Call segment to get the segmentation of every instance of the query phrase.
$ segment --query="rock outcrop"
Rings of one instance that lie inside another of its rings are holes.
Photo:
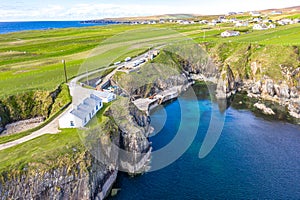
[[[95,199],[104,199],[109,193],[111,186],[116,179],[117,169],[109,168],[96,160],[90,154],[86,153],[83,159],[72,164],[72,166],[64,166],[57,168],[44,171],[40,168],[30,169],[12,177],[6,178],[4,177],[0,182],[0,199],[74,199],[80,199],[84,200]]]
[[[205,43],[203,44],[216,66],[229,65],[236,82],[237,82],[239,91],[243,90],[247,92],[249,97],[265,100],[269,100],[278,103],[289,110],[291,116],[298,118],[300,114],[299,100],[300,88],[300,64],[298,47],[291,46],[275,45],[247,44],[233,43]],[[223,79],[218,85],[218,91],[223,95],[218,95],[224,98],[226,80],[225,82],[224,79],[226,72],[221,72],[221,79],[223,73]]]
[[[127,172],[132,175],[141,173],[145,172],[149,158],[150,158],[151,148],[148,138],[153,129],[150,125],[150,117],[145,112],[141,111],[132,103],[126,98],[124,98],[119,100],[111,106],[108,112],[111,118],[113,118],[120,131],[120,139],[119,166],[120,170]]]
[[[232,71],[229,65],[227,65],[225,69],[223,69],[220,75],[220,77],[217,83],[216,94],[217,99],[225,99],[229,98],[233,95],[235,94],[237,88],[236,87],[236,82]]]
[[[266,107],[267,106],[261,103],[255,103],[254,106],[255,107],[263,112],[264,114],[269,115],[275,115],[274,111],[270,108]]]
[[[289,110],[290,115],[295,118],[300,118],[300,100],[299,95],[300,93],[298,89],[294,86],[289,86],[285,81],[280,84],[275,83],[275,81],[269,78],[266,79],[261,81],[261,80],[255,82],[253,81],[244,81],[243,84],[243,89],[247,91],[248,95],[248,96],[260,99],[273,101],[276,102],[285,107]]]

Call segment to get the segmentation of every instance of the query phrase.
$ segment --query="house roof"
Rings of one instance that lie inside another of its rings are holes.
[[[227,32],[231,34],[239,33],[239,31],[225,30],[227,31],[225,31],[222,33]]]
[[[87,114],[84,110],[74,109],[70,112],[70,113],[77,117],[81,119],[85,119],[87,115]]]
[[[98,97],[103,98],[110,98],[114,95],[113,94],[109,92],[104,92],[106,91],[102,92],[103,91],[99,92],[101,91],[96,91],[95,95],[93,96],[100,98]]]
[[[94,110],[95,106],[102,102],[101,98],[98,97],[93,94],[91,94],[89,98],[84,99],[83,103],[80,103],[77,107],[77,108],[72,110],[70,113],[77,117],[81,119],[85,119],[89,114],[90,113]]]

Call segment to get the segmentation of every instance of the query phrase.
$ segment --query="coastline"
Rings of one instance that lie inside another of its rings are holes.
[[[96,26],[103,26],[113,24],[111,23],[80,23],[83,21],[24,21],[22,22],[0,22],[0,34],[2,35],[7,34],[24,32],[31,31],[39,31],[60,29],[67,28],[80,28]]]
[[[257,95],[251,93],[246,84],[242,87],[238,87],[235,91],[231,91],[227,98],[219,98],[214,94],[213,94],[216,101],[225,100],[231,107],[231,103],[239,104],[239,107],[247,105],[246,109],[248,109],[253,112],[266,117],[269,118],[271,117],[276,120],[283,120],[295,124],[300,125],[300,120],[299,115],[293,115],[289,109],[289,101],[282,99],[278,101],[278,98],[265,98],[265,96]],[[179,86],[175,86],[157,94],[157,98],[152,99],[146,98],[141,98],[134,101],[133,102],[139,110],[146,112],[149,117],[151,111],[160,105],[177,98],[190,87],[197,83],[209,83],[217,86],[215,79],[203,79],[202,76],[191,76],[193,81],[183,85]],[[236,102],[232,102],[234,101],[229,99],[234,98],[238,95],[243,96],[243,100]],[[197,79],[194,78],[197,77]]]

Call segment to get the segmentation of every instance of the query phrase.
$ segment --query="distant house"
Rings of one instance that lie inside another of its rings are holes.
[[[294,23],[300,23],[300,19],[296,18],[298,19],[294,19]]]
[[[269,14],[274,15],[281,15],[282,13],[282,11],[273,11]]]
[[[236,15],[238,13],[234,12],[230,12],[226,15],[228,16],[232,15]]]
[[[282,19],[276,22],[278,23],[276,24],[281,25],[285,25],[292,24],[296,23],[295,20],[287,19]]]
[[[216,22],[209,22],[208,25],[212,26],[216,26]]]
[[[251,21],[256,22],[261,22],[263,20],[260,18],[256,18],[258,17],[252,19],[254,20]]]
[[[257,11],[252,11],[249,13],[251,16],[255,16],[256,17],[261,15],[261,13]]]
[[[218,19],[215,19],[210,22],[214,23],[220,23],[222,22]]]
[[[187,25],[191,23],[188,21],[183,21],[179,24],[182,24]]]
[[[229,21],[229,22],[234,23],[236,23],[240,21],[235,18],[231,18]]]
[[[238,27],[246,27],[250,24],[247,22],[242,22],[240,21],[236,23],[235,26]]]
[[[276,28],[276,25],[271,23],[271,24],[268,25],[268,28],[271,29]]]
[[[91,93],[90,97],[86,98],[83,102],[76,106],[76,108],[72,109],[63,115],[59,120],[59,127],[62,128],[81,128],[85,126],[93,117],[103,106],[102,99]]]
[[[228,23],[230,21],[227,19],[221,19],[221,23]]]
[[[207,24],[210,23],[206,20],[200,20],[199,23],[202,24]]]
[[[253,26],[253,30],[267,30],[268,28],[269,27],[265,24],[256,24]]]
[[[278,22],[277,20],[277,24],[283,26],[287,24],[283,21],[279,20]]]
[[[240,34],[240,32],[238,31],[231,31],[227,30],[221,33],[221,37],[226,37],[239,36]]]

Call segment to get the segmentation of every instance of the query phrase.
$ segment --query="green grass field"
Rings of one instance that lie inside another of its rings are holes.
[[[64,81],[63,66],[61,62],[62,59],[66,60],[68,76],[71,78],[79,74],[92,70],[108,66],[114,62],[144,51],[150,47],[172,42],[186,37],[191,38],[198,43],[215,41],[216,42],[232,42],[287,45],[298,45],[300,42],[300,24],[278,27],[275,29],[263,31],[250,31],[238,37],[224,38],[220,38],[220,33],[225,30],[235,29],[229,26],[210,27],[198,24],[190,25],[159,24],[157,25],[116,25],[96,27],[76,28],[23,32],[0,35],[0,98],[10,95],[38,89],[43,90],[52,90]]]
[[[133,56],[139,54],[152,47],[164,45],[164,44],[175,43],[179,40],[190,39],[196,43],[210,42],[221,43],[237,43],[237,46],[252,43],[259,45],[273,45],[272,48],[279,44],[283,50],[287,46],[300,44],[300,24],[291,25],[279,27],[275,29],[263,31],[252,31],[251,28],[247,34],[243,32],[241,36],[228,38],[221,38],[220,33],[226,30],[231,30],[235,28],[231,26],[224,26],[212,27],[198,24],[190,25],[158,24],[156,25],[115,25],[94,27],[61,29],[23,32],[0,35],[0,99],[5,98],[9,96],[34,90],[43,90],[52,91],[59,85],[64,82],[63,66],[61,62],[62,59],[66,60],[68,77],[71,78],[77,75],[93,70],[106,67],[117,61],[122,60],[128,56]],[[62,155],[73,154],[72,147],[82,144],[76,130],[63,130],[60,134],[54,135],[45,135],[15,147],[0,151],[0,172],[7,170],[18,169],[23,169],[29,163],[44,163],[50,166],[55,164],[49,162],[55,159],[57,155]],[[99,112],[91,124],[101,122],[101,117],[104,112]],[[11,141],[24,135],[17,135],[10,138],[5,138]],[[145,74],[151,73],[151,69],[146,68]],[[123,75],[119,73],[119,78]],[[252,57],[256,57],[255,53]]]
[[[22,144],[0,151],[0,179],[2,178],[1,173],[9,171],[11,172],[8,176],[12,176],[14,172],[19,172],[24,170],[29,167],[27,163],[31,163],[32,167],[35,165],[39,165],[39,168],[43,167],[47,169],[55,168],[59,165],[67,164],[66,159],[67,157],[71,166],[74,161],[74,154],[83,150],[83,145],[81,145],[80,138],[77,132],[71,129],[64,129],[61,133],[53,135],[47,134]],[[63,159],[59,157],[66,157]],[[75,148],[77,152],[74,151]]]

